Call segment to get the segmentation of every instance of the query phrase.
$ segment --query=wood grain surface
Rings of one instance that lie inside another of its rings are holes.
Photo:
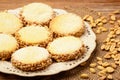
[[[102,13],[106,14],[117,9],[120,9],[120,0],[0,0],[0,11],[8,9],[14,9],[25,5],[32,2],[42,2],[47,4],[53,7],[54,8],[61,8],[63,9],[67,7],[73,7],[74,9],[73,11],[78,8],[81,7],[81,6],[90,8],[92,10],[99,12],[104,12]],[[103,34],[97,35],[97,46],[91,57],[87,62],[86,66],[84,67],[77,66],[77,67],[71,70],[59,73],[59,74],[48,76],[44,76],[40,77],[42,76],[34,77],[22,77],[14,75],[7,74],[1,73],[0,74],[0,80],[85,80],[83,79],[81,79],[80,76],[81,73],[88,73],[90,77],[89,79],[85,79],[86,80],[98,80],[98,76],[95,75],[97,74],[90,74],[89,70],[89,66],[88,68],[90,62],[94,62],[96,61],[95,58],[96,56],[100,56],[104,55],[105,52],[100,50],[100,47],[102,42],[105,37],[106,37],[107,33]],[[120,80],[120,68],[117,68],[115,73],[113,74],[114,80]]]

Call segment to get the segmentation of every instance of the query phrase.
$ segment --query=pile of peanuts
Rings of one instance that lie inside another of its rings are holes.
[[[118,10],[116,10],[110,13],[106,16],[103,16],[103,14],[99,12],[98,13],[99,18],[95,19],[93,19],[95,18],[89,15],[86,15],[82,18],[86,21],[89,22],[91,26],[94,30],[95,27],[95,32],[96,34],[100,34],[106,32],[108,32],[106,39],[104,39],[101,46],[101,51],[102,49],[105,53],[104,56],[100,57],[97,56],[96,59],[97,62],[93,62],[89,64],[89,69],[90,73],[94,74],[100,77],[99,78],[98,80],[103,80],[108,79],[112,80],[113,78],[112,74],[114,73],[116,68],[119,66],[120,66],[120,19],[118,19],[117,15],[120,14],[120,11]],[[83,73],[79,76],[84,79],[88,79],[90,77],[87,73]],[[108,28],[104,27],[107,25],[105,24],[109,24],[113,27]],[[105,58],[107,60],[113,60],[112,63],[105,61],[104,62]],[[81,66],[85,66],[85,62],[86,63],[85,61],[82,65],[81,63]]]

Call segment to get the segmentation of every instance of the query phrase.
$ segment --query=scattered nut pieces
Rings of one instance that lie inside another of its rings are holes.
[[[111,68],[112,66],[115,70],[117,67],[117,65],[115,63],[111,63]]]
[[[99,26],[103,26],[103,23],[99,22],[101,23],[96,24]]]
[[[106,76],[102,76],[97,80],[105,80],[106,78]]]
[[[97,34],[101,33],[101,31],[102,30],[98,29],[96,31]]]
[[[104,50],[106,45],[104,44],[102,44],[101,49],[102,50]]]
[[[111,15],[110,18],[113,22],[114,21],[116,20],[116,16],[115,15]]]
[[[103,24],[107,23],[107,19],[103,19],[102,22]]]
[[[92,16],[88,16],[86,19],[87,21],[91,22],[95,21],[94,20]]]
[[[113,21],[109,21],[110,24],[114,24],[116,22]]]
[[[96,67],[97,64],[95,63],[91,63],[90,66],[91,67],[93,68]]]
[[[110,59],[111,57],[111,53],[106,53],[104,56],[105,59]]]
[[[100,70],[104,70],[105,68],[102,66],[98,66],[96,67]]]
[[[97,61],[98,64],[101,65],[104,63],[101,61]]]
[[[94,68],[90,68],[90,72],[94,74],[96,73],[96,70]]]
[[[100,12],[97,13],[99,17],[100,16],[103,14]]]
[[[96,27],[96,23],[92,22],[91,25],[92,28],[95,28]]]
[[[89,78],[88,74],[83,73],[83,74],[80,75],[81,78],[85,79]]]
[[[84,62],[79,65],[81,66],[85,66],[86,64],[86,62]]]
[[[103,77],[101,76],[106,76],[106,72],[107,71],[103,70],[98,72],[98,76]]]
[[[83,20],[85,20],[91,15],[85,15],[83,18]]]
[[[117,21],[120,26],[120,20],[117,20]]]
[[[115,14],[119,14],[120,12],[120,10],[116,10],[111,13]]]
[[[95,20],[96,25],[97,24],[101,22],[102,20],[99,18]]]
[[[102,61],[102,58],[98,57],[95,58],[99,61]]]
[[[110,65],[108,62],[105,62],[101,65],[104,67],[106,67]]]
[[[119,67],[120,65],[120,53],[119,55],[120,51],[120,37],[117,36],[120,36],[120,19],[116,18],[118,17],[115,15],[120,13],[120,10],[116,10],[114,11],[113,12],[109,14],[110,18],[107,17],[102,15],[100,12],[97,13],[99,18],[95,19],[91,16],[90,15],[86,15],[83,19],[89,22],[90,22],[91,27],[94,28],[95,28],[95,32],[98,34],[102,33],[103,32],[108,32],[108,34],[105,40],[104,40],[102,45],[101,46],[101,50],[103,50],[107,52],[103,57],[104,58],[100,57],[96,57],[97,61],[97,65],[96,63],[92,63],[88,66],[90,66],[90,72],[94,74],[96,73],[98,74],[99,77],[99,80],[109,79],[113,79],[112,75],[110,74],[114,72],[118,65]],[[113,24],[110,26],[114,26],[110,28],[110,29],[104,24],[108,23]],[[115,61],[111,63],[108,61],[109,62],[104,62],[104,59],[111,60],[111,59]],[[99,70],[98,73],[96,71],[94,68],[96,68],[96,65],[98,70]],[[84,74],[83,75],[84,77]]]
[[[106,71],[109,73],[113,73],[114,72],[114,68],[110,67],[106,67]]]
[[[107,79],[113,79],[112,75],[110,73],[107,77]]]

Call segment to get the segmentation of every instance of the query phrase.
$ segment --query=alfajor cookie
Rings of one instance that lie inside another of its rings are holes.
[[[47,47],[48,50],[52,56],[52,58],[58,62],[59,62],[63,61],[61,62],[66,61],[77,59],[82,55],[84,54],[85,50],[85,48],[83,42],[79,39],[81,38],[77,38],[73,36],[67,36],[65,37],[60,37],[53,40],[53,42],[50,42]]]
[[[32,45],[36,45],[44,47],[46,47],[47,43],[51,41],[52,39],[52,34],[48,29],[47,27],[37,26],[33,25],[31,26],[27,26],[22,28],[17,32],[15,34],[16,40],[17,38],[19,45],[20,43],[20,47],[28,46]]]
[[[20,69],[24,71],[32,71],[41,70],[49,66],[52,62],[51,57],[47,50],[45,48],[34,46],[27,46],[29,47],[25,47],[18,50],[12,54],[11,61],[13,66],[15,66],[15,67]]]
[[[23,26],[22,21],[17,17],[13,14],[12,14],[5,12],[0,12],[0,33],[2,33],[13,34]]]
[[[26,23],[31,24],[42,24],[40,25],[45,24],[46,24],[53,18],[54,14],[54,13],[53,9],[49,6],[45,4],[41,3],[30,3],[32,4],[25,5],[22,9],[20,15],[25,22],[26,20]]]
[[[63,36],[67,36],[70,35],[79,37],[80,36],[85,32],[84,22],[83,22],[82,18],[75,14],[71,13],[69,13],[65,14],[59,15],[54,18],[50,21],[50,26],[49,27],[52,32],[53,32],[55,37]]]
[[[3,60],[7,60],[11,58],[11,54],[17,49],[18,49],[18,45],[19,46],[16,39],[11,35],[5,34],[0,34],[0,59]]]

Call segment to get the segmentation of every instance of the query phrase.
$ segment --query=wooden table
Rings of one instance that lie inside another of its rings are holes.
[[[93,10],[105,13],[105,14],[117,9],[120,9],[120,0],[0,0],[0,10],[10,9],[14,9],[22,6],[32,2],[42,2],[50,5],[55,8],[60,8],[64,9],[64,7],[69,6],[77,7],[84,6],[89,8]],[[38,77],[34,77],[30,78],[26,77],[22,77],[14,75],[7,74],[1,73],[0,74],[0,80],[39,80],[37,79],[42,80],[80,80],[80,73],[85,73],[83,72],[87,73],[87,72],[89,73],[88,69],[90,68],[87,67],[89,64],[89,62],[94,61],[94,57],[97,56],[99,56],[99,54],[103,54],[102,50],[101,52],[100,50],[100,46],[99,46],[102,35],[98,35],[97,37],[98,43],[98,45],[95,51],[96,53],[96,54],[92,56],[95,56],[91,58],[86,66],[86,67],[82,67],[82,68],[79,66],[69,71],[59,73],[59,74],[54,75],[50,76]],[[119,72],[118,72],[113,75],[115,75],[114,79],[116,80],[120,80]],[[97,76],[95,75],[90,74],[91,77],[87,80],[98,80],[95,77]]]

